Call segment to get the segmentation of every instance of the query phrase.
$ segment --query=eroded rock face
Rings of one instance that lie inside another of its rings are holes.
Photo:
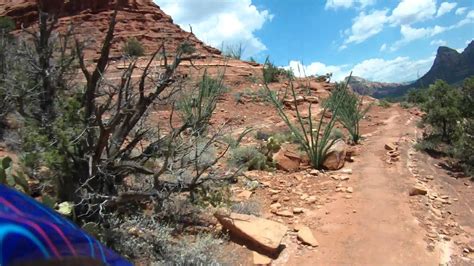
[[[75,15],[85,11],[95,13],[103,11],[112,10],[116,7],[120,10],[125,8],[138,10],[139,8],[150,7],[154,5],[151,0],[70,0],[66,1],[62,0],[12,0],[4,0],[6,3],[1,4],[0,11],[1,14],[12,18],[16,21],[18,25],[23,24],[26,26],[36,21],[37,17],[37,13],[39,6],[45,12],[53,14],[58,14],[62,17]]]
[[[147,53],[152,53],[164,43],[168,53],[172,53],[182,42],[186,41],[194,45],[197,53],[205,56],[221,54],[218,50],[208,46],[199,40],[191,33],[182,30],[179,26],[174,24],[172,18],[166,14],[151,0],[46,0],[41,1],[35,0],[2,0],[0,4],[0,16],[9,16],[16,22],[17,28],[26,27],[34,27],[38,20],[38,9],[41,5],[43,10],[52,14],[59,14],[59,19],[56,30],[61,33],[66,31],[73,24],[75,34],[80,40],[87,41],[88,45],[85,52],[86,59],[92,59],[97,58],[103,40],[106,34],[111,16],[116,6],[118,10],[117,21],[111,56],[121,55],[123,43],[130,37],[135,37],[142,43]],[[16,34],[21,34],[21,30],[17,30]]]

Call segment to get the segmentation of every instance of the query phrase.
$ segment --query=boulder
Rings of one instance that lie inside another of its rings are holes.
[[[289,149],[285,147],[282,147],[278,152],[273,155],[273,161],[275,162],[277,169],[286,171],[291,172],[298,170],[303,159],[301,155],[300,155],[296,152]]]
[[[346,148],[347,146],[343,140],[338,140],[328,151],[325,159],[323,163],[323,167],[329,170],[337,170],[341,169],[344,165],[346,156]]]
[[[315,238],[310,228],[306,226],[298,226],[300,227],[296,228],[298,230],[297,237],[297,238],[305,244],[315,247],[319,246],[319,244],[317,240]]]
[[[280,223],[251,215],[248,215],[233,213],[228,214],[223,212],[216,212],[215,216],[225,229],[226,229],[233,235],[249,242],[268,252],[273,253],[279,250],[282,239],[287,232],[288,228],[284,225]]]

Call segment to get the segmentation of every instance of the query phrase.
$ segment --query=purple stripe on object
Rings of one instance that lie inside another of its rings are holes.
[[[34,228],[44,239],[56,257],[61,257],[60,253],[59,252],[45,232],[43,231],[41,227],[34,223],[23,219],[19,219],[14,217],[5,217],[5,218],[13,220],[19,223],[22,223],[27,224]],[[19,215],[20,215],[24,214],[9,202],[3,198],[1,196],[0,198],[0,203],[2,203]]]

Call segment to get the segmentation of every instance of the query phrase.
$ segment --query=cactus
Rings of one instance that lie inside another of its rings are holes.
[[[13,173],[13,160],[9,157],[8,156],[1,159],[0,160],[0,184],[6,185],[10,187],[14,188],[25,193],[29,193],[29,185],[25,175],[21,172],[19,172]]]

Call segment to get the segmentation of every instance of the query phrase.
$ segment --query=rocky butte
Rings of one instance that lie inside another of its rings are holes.
[[[3,0],[0,4],[0,16],[8,16],[15,21],[19,33],[22,27],[28,28],[33,27],[37,24],[39,6],[43,11],[60,16],[57,26],[57,32],[65,32],[72,24],[75,33],[80,39],[87,42],[86,58],[96,58],[101,44],[109,25],[110,17],[116,7],[118,9],[117,22],[112,52],[112,56],[120,55],[123,42],[132,37],[137,38],[143,45],[147,53],[153,53],[163,42],[167,51],[173,52],[179,44],[186,40],[196,47],[196,52],[203,56],[220,56],[220,51],[204,44],[191,33],[185,31],[173,23],[172,18],[166,14],[151,0],[46,0],[42,1],[36,0]]]

